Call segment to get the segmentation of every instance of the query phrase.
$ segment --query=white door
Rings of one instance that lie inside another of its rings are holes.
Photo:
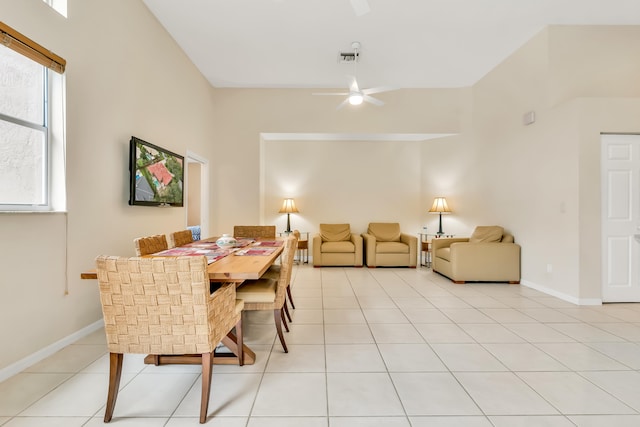
[[[602,296],[603,302],[640,302],[640,276],[639,272],[640,256],[640,135],[623,135],[603,134],[602,138],[601,165],[602,199],[602,248],[603,284]]]

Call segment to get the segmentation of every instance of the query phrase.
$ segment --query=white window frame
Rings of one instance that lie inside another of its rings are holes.
[[[43,100],[43,123],[38,123],[0,113],[0,120],[9,123],[43,132],[44,139],[43,166],[43,185],[44,199],[42,204],[7,204],[0,200],[0,212],[35,212],[62,211],[66,210],[65,171],[64,161],[65,157],[64,148],[64,76],[55,73],[43,66],[44,71]],[[59,108],[61,112],[53,114],[53,108]]]
[[[67,16],[67,0],[43,0],[43,2],[50,6],[52,8],[60,14],[66,18]]]

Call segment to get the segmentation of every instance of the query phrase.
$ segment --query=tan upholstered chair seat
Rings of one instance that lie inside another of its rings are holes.
[[[251,303],[274,303],[276,292],[276,280],[264,278],[266,279],[252,280],[242,285],[242,290],[241,295],[242,299],[246,304]]]
[[[340,241],[338,242],[327,242],[323,243],[322,247],[322,251],[328,253],[351,253],[355,252],[355,246],[352,242],[348,241]]]
[[[417,237],[401,232],[400,223],[370,223],[368,227],[367,233],[362,234],[364,245],[364,253],[367,266],[372,267],[384,266],[395,267],[417,267]]]
[[[410,250],[409,245],[401,242],[378,242],[376,247],[376,251],[378,254],[387,253],[403,253],[408,254]]]

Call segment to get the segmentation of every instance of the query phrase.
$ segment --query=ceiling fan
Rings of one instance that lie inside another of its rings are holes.
[[[360,89],[356,78],[357,64],[360,54],[359,50],[362,45],[358,42],[353,42],[352,47],[354,51],[351,59],[354,63],[354,76],[349,76],[349,92],[327,93],[314,93],[311,95],[346,96],[346,97],[342,103],[338,105],[337,109],[340,109],[348,104],[353,105],[359,105],[365,102],[378,106],[384,105],[384,102],[371,96],[373,94],[394,90],[392,87],[377,87],[365,89]]]

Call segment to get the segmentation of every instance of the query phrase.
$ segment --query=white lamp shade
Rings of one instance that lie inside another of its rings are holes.
[[[281,209],[280,208],[279,213],[299,213],[299,211],[296,206],[295,203],[294,199],[288,198],[289,199],[284,199]]]
[[[429,211],[429,213],[434,213],[447,214],[452,212],[448,206],[448,205],[445,198],[443,197],[436,197],[434,200],[433,204]]]

